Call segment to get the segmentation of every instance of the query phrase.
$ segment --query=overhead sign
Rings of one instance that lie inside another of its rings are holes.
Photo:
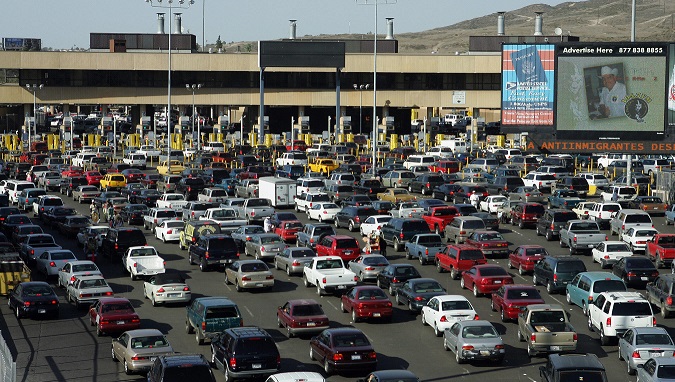
[[[311,41],[259,41],[258,58],[259,67],[263,68],[270,67],[311,67],[334,68],[341,68],[345,67],[345,43],[328,41],[323,42]]]
[[[452,103],[455,104],[462,104],[460,105],[466,104],[466,92],[464,91],[454,91],[452,97]]]
[[[554,70],[555,66],[554,55],[554,45],[546,44],[504,44],[502,50],[502,126],[552,126],[554,122]]]

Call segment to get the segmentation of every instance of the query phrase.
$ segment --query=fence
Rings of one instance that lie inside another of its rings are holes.
[[[0,382],[16,382],[16,362],[14,362],[11,352],[0,330]]]
[[[655,171],[656,185],[653,192],[654,196],[660,196],[663,200],[669,204],[675,202],[675,171],[669,170],[664,171]]]

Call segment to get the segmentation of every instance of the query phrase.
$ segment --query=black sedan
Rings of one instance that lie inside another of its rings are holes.
[[[72,208],[60,206],[54,206],[56,207],[51,207],[45,210],[41,217],[42,221],[48,226],[52,227],[52,228],[56,227],[59,222],[64,222],[67,216],[73,216],[78,214],[76,210]]]
[[[84,216],[78,215],[72,216],[65,216],[63,220],[56,220],[56,226],[58,231],[65,236],[74,238],[81,230],[91,225],[90,219]]]
[[[432,197],[437,199],[441,199],[447,202],[454,200],[455,194],[461,190],[461,186],[453,184],[443,184],[433,189],[432,193]]]
[[[21,214],[11,215],[7,216],[3,222],[2,229],[6,236],[10,237],[14,229],[18,226],[32,224],[31,220],[28,216]]]
[[[59,314],[59,303],[57,295],[48,283],[44,282],[24,282],[19,284],[10,294],[8,300],[9,307],[18,319],[25,317],[51,317],[56,318]]]
[[[121,173],[124,175],[127,180],[127,183],[138,183],[144,178],[146,174],[140,170],[134,168],[130,168],[130,169],[123,170]]]
[[[430,278],[417,278],[406,281],[399,289],[396,294],[396,301],[398,305],[407,305],[409,310],[412,312],[419,312],[426,303],[433,297],[446,294],[446,291],[438,281]]]
[[[343,199],[341,203],[342,207],[349,206],[372,206],[372,201],[368,195],[360,194],[356,195],[347,196]]]
[[[420,274],[414,266],[409,264],[391,264],[383,269],[377,276],[377,285],[381,288],[388,289],[390,295],[394,296],[401,285],[410,279],[421,278]]]
[[[144,216],[148,213],[149,209],[147,205],[143,204],[128,204],[121,208],[120,213],[122,220],[130,225],[135,224],[143,224],[143,220]]]
[[[109,191],[105,192],[102,192],[100,196],[93,199],[95,204],[98,208],[101,208],[109,199],[118,197],[122,197],[121,193],[117,191]]]
[[[126,187],[121,188],[120,192],[121,196],[127,198],[128,202],[132,200],[130,199],[142,191],[146,188],[141,184],[139,183],[129,183],[124,186]]]
[[[639,256],[622,257],[618,262],[613,265],[612,269],[612,273],[621,278],[627,286],[630,286],[644,288],[648,282],[653,282],[660,274],[652,262],[652,261],[645,257]]]
[[[13,215],[21,215],[22,213],[18,208],[14,207],[0,207],[0,226],[4,226],[4,224],[8,216]]]
[[[499,231],[499,221],[497,217],[489,213],[485,212],[474,212],[469,214],[469,216],[473,216],[478,217],[483,220],[487,229],[497,231]]]
[[[141,189],[137,194],[130,195],[129,200],[130,203],[140,204],[144,204],[149,207],[154,207],[162,194],[156,190],[152,189]]]
[[[329,375],[336,372],[353,371],[363,371],[370,372],[376,369],[377,363],[377,358],[375,350],[365,334],[358,329],[354,328],[331,328],[323,331],[317,336],[312,338],[310,342],[310,359],[317,360],[322,363],[325,373]]]
[[[382,201],[376,200],[372,202],[372,206],[377,212],[377,214],[382,215],[389,215],[390,211],[394,209],[395,208],[395,204],[389,201]]]

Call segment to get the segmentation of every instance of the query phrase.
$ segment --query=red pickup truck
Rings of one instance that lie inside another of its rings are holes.
[[[436,207],[430,207],[430,211],[422,216],[424,220],[428,225],[430,230],[436,233],[443,236],[446,225],[452,222],[456,216],[460,216],[460,212],[456,207],[450,206],[440,206]]]
[[[356,239],[350,236],[344,235],[330,235],[322,238],[320,242],[316,246],[316,250],[317,256],[338,256],[346,263],[356,258],[361,254],[361,250]]]
[[[447,245],[442,251],[437,253],[435,259],[436,268],[439,273],[446,271],[450,271],[452,279],[458,279],[463,271],[468,270],[475,265],[487,264],[487,260],[481,250],[473,246],[462,244],[460,245]]]
[[[653,261],[654,261],[657,268],[669,265],[675,260],[675,234],[656,234],[653,239],[647,242],[645,252],[646,256]]]

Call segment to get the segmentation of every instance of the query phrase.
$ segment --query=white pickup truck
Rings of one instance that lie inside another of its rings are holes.
[[[134,153],[143,155],[147,158],[156,158],[161,154],[160,150],[151,145],[144,145],[140,147],[141,148]]]
[[[355,273],[345,268],[344,264],[341,258],[337,256],[323,256],[313,258],[312,262],[306,265],[303,271],[303,282],[306,287],[316,286],[317,294],[320,296],[325,293],[345,291],[352,287],[357,285],[357,277]]]
[[[158,254],[155,248],[151,246],[135,246],[128,249],[122,259],[122,263],[126,271],[130,273],[131,280],[135,280],[142,276],[150,276],[165,273],[165,261]]]
[[[160,196],[156,203],[157,208],[169,208],[178,211],[182,211],[188,203],[185,199],[184,195],[177,193],[167,193]]]
[[[207,209],[204,215],[200,216],[198,220],[210,220],[218,222],[221,228],[221,231],[228,232],[234,231],[239,227],[247,224],[246,220],[238,217],[237,211],[233,208],[222,207],[220,208],[211,208]]]

